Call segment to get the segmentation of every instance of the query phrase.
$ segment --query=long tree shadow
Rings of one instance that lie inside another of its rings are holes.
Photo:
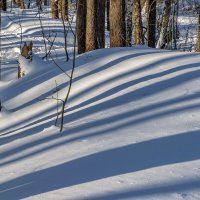
[[[41,84],[46,81],[52,78],[61,74],[61,72],[60,70],[56,68],[56,70],[52,68],[50,70],[46,72],[39,75],[37,74],[32,75],[31,77],[28,75],[22,78],[25,80],[21,81],[17,81],[14,86],[13,84],[7,88],[6,87],[6,91],[2,90],[2,95],[5,91],[7,95],[3,96],[2,97],[3,100],[1,101],[5,101],[13,98],[19,94],[19,90],[22,93],[30,88],[32,88],[37,85]],[[74,83],[82,78],[101,71],[120,62],[122,62],[128,59],[148,54],[155,54],[155,51],[149,51],[151,52],[135,53],[135,52],[129,55],[121,57],[110,62],[96,69],[94,69],[87,73],[74,79]],[[77,62],[77,68],[84,63],[82,61],[82,58],[78,58],[76,64]],[[71,61],[66,65],[69,66],[71,65]],[[90,60],[88,60],[85,64],[88,62],[92,61]],[[15,111],[17,108],[16,106],[16,108]]]
[[[36,83],[39,84],[43,83],[44,82],[48,79],[52,78],[52,77],[57,75],[61,73],[60,72],[59,70],[56,71],[51,69],[51,70],[45,73],[38,76],[35,74],[31,79],[31,81],[29,77],[23,77],[26,79],[22,82],[18,82],[14,87],[13,85],[8,88],[6,88],[6,94],[8,94],[2,97],[2,98],[4,101],[12,98],[18,95],[19,89],[20,91],[21,92],[26,91],[28,87],[29,88],[34,87]],[[88,76],[93,73],[98,73],[96,72],[110,67],[129,58],[131,58],[148,54],[150,53],[151,54],[156,52],[151,51],[150,52],[136,53],[135,52],[132,54],[127,56],[121,57],[106,64],[101,67],[93,70],[87,73],[87,76]],[[38,101],[38,98],[44,98],[49,95],[50,95],[52,90],[48,91],[46,91],[41,95],[40,96],[19,106],[17,106],[13,109],[10,111],[14,112],[20,109],[30,105],[35,102]],[[75,82],[86,76],[86,75],[82,75],[82,76],[75,78],[74,82]],[[24,122],[20,122],[16,124],[15,124],[11,127],[9,129],[15,126],[18,126]],[[79,63],[78,66],[81,65],[82,58],[81,58],[79,59],[78,59],[77,63]],[[59,86],[61,89],[64,88],[65,83],[64,83]],[[3,132],[8,128],[0,130]],[[100,55],[102,54],[99,55],[104,56],[104,54]],[[103,51],[99,51],[102,52],[103,54]],[[1,92],[4,93],[4,92],[5,91]],[[44,78],[45,76],[45,80]]]
[[[0,199],[20,199],[68,187],[101,179],[124,174],[166,165],[191,161],[200,159],[200,150],[199,145],[200,137],[199,130],[195,131],[182,133],[176,135],[159,138],[126,146],[100,152],[83,157],[58,165],[22,176],[18,178],[2,183],[0,187]]]
[[[121,118],[119,117],[127,118],[127,113],[124,113],[120,115],[114,116],[112,118],[108,119],[109,118],[94,121],[94,122],[89,123],[70,129],[69,129],[62,135],[53,135],[31,142],[27,143],[15,148],[8,150],[1,154],[2,159],[5,158],[8,160],[0,162],[0,166],[4,166],[21,160],[26,159],[32,156],[38,155],[42,153],[62,145],[66,145],[69,143],[86,139],[97,136],[108,134],[114,134],[114,132],[123,128],[131,126],[138,124],[145,123],[146,121],[153,120],[157,118],[161,118],[165,116],[180,112],[187,112],[193,110],[195,110],[199,108],[199,103],[185,107],[181,107],[176,109],[171,109],[167,111],[163,112],[155,113],[135,119],[130,120],[130,119],[123,123],[121,123],[116,124],[116,121],[121,122]],[[44,144],[48,142],[48,141],[52,141],[56,139],[63,137],[62,141],[54,143],[49,145],[18,156],[14,158],[8,159],[9,157],[22,151],[22,150],[29,149],[40,144]],[[89,132],[85,135],[80,136],[80,135],[74,137],[70,139],[65,135],[76,134],[77,134],[84,130],[88,130],[94,128],[100,127],[106,124],[108,120],[110,123],[115,122],[115,125],[112,126],[108,128],[104,128],[100,130],[95,130]],[[37,126],[36,129],[37,129],[41,126]]]
[[[193,68],[200,68],[200,64],[198,63],[192,63],[194,64],[182,65],[181,66],[171,69],[169,69],[165,71],[154,74],[149,75],[133,80],[122,84],[112,88],[106,91],[79,104],[69,108],[68,111],[68,112],[72,110],[80,108],[87,105],[95,102],[102,99],[112,95],[129,87],[139,84],[143,82],[152,80],[158,78],[181,71],[186,69]],[[70,101],[72,101],[76,99],[79,95],[83,95],[87,92],[83,90],[82,94],[79,94],[70,99]],[[91,87],[93,88],[88,89],[89,91],[95,89],[99,87],[99,85],[95,86]],[[111,81],[109,80],[108,81],[104,81],[103,85],[107,85],[106,84]],[[122,78],[124,77],[119,77]],[[110,80],[113,81],[112,79]],[[152,65],[154,65],[153,63]],[[150,66],[151,68],[151,65]],[[130,75],[130,72],[129,73]]]
[[[143,65],[138,68],[133,68],[133,69],[129,71],[125,71],[117,75],[106,80],[103,79],[101,83],[94,84],[90,87],[78,93],[69,99],[72,101],[81,96],[83,96],[93,90],[97,89],[101,86],[103,86],[113,82],[113,81],[122,79],[126,79],[126,76],[133,74],[134,75],[143,72],[143,71],[158,67],[159,65],[163,65],[167,62],[169,66],[169,63],[174,61],[175,60],[186,58],[184,57],[188,55],[176,55],[168,57],[165,56],[164,58],[162,57],[158,60],[155,61],[150,64],[147,65]],[[172,73],[181,70],[194,67],[199,67],[199,63],[192,63],[194,64],[189,63],[191,64],[176,67],[175,69],[168,70],[164,72],[152,75],[146,76],[136,80],[131,81],[130,83],[126,83],[118,87],[116,87],[117,89],[122,88],[129,87],[127,86],[131,83],[135,83],[134,84],[149,80],[153,78],[159,77],[159,74],[163,76],[169,74],[167,73]],[[107,69],[118,63],[122,62],[120,58],[105,64],[95,70],[82,75],[75,78],[74,81],[75,82],[80,79],[90,76]],[[137,57],[154,53],[155,55],[155,52],[146,52],[145,54],[141,53],[135,53],[135,57]],[[124,60],[128,60],[134,57],[132,55],[128,55],[122,58],[127,58]],[[196,53],[192,56],[196,57]],[[187,56],[191,57],[191,54]],[[160,53],[161,52],[156,52],[156,53]]]
[[[174,78],[150,85],[114,99],[98,104],[82,110],[66,116],[64,120],[69,123],[79,119],[92,113],[105,110],[114,106],[123,105],[129,102],[134,100],[143,98],[143,96],[139,95],[140,93],[144,94],[146,92],[150,93],[147,95],[152,95],[164,90],[170,87],[173,87],[180,84],[185,83],[190,80],[197,78],[199,78],[200,70],[183,74],[178,76]],[[67,130],[67,135],[77,133],[84,129],[86,129],[95,127],[99,127],[103,125],[109,121],[109,123],[120,121],[128,117],[129,118],[132,116],[136,116],[143,113],[168,106],[180,103],[181,102],[186,102],[195,99],[199,99],[199,93],[193,94],[188,96],[177,98],[160,102],[156,102],[155,104],[147,105],[141,108],[131,110],[125,113],[120,113],[116,115],[106,118],[98,120],[98,119],[93,122],[88,122],[87,124]],[[194,104],[196,105],[191,105],[182,107],[177,109],[169,110],[168,112],[154,113],[144,117],[136,119],[131,120],[132,124],[140,123],[154,118],[177,112],[183,112],[189,109],[199,108],[198,104]],[[61,135],[55,135],[47,137],[29,144],[25,144],[18,149],[12,149],[10,153],[5,151],[6,158],[12,152],[16,153],[22,149],[29,148],[34,145],[37,145],[57,138],[58,137],[65,137],[65,134]],[[43,123],[40,129],[42,129],[42,126],[49,126],[53,124],[52,119],[51,122]],[[42,119],[36,122],[40,122],[45,119]],[[45,120],[50,118],[46,117]],[[113,130],[116,127],[112,127]],[[31,124],[36,123],[35,121]],[[130,124],[128,123],[126,126]],[[26,133],[23,134],[26,135]]]
[[[170,87],[173,87],[179,85],[184,82],[194,79],[198,78],[200,70],[195,70],[197,71],[190,72],[183,74],[168,80],[169,79],[159,82],[161,83],[155,83],[149,86],[146,86],[137,90],[124,95],[122,97],[118,97],[114,100],[116,101],[115,106],[122,104],[124,104],[133,100],[137,100],[143,98],[143,94],[145,94],[145,96],[154,94],[160,92],[158,91],[163,91]],[[194,64],[180,66],[174,69],[172,69],[162,72],[144,77],[128,82],[104,92],[100,94],[95,97],[91,98],[80,104],[70,108],[66,110],[68,112],[72,110],[77,109],[81,107],[89,104],[106,97],[111,95],[128,87],[141,83],[141,82],[150,80],[154,78],[167,75],[171,73],[175,72],[189,68],[194,68],[199,67],[199,63],[192,63]],[[105,109],[113,106],[113,100],[111,100],[95,105],[95,112],[96,112],[100,109]],[[90,113],[91,109],[93,114],[94,110],[94,106],[90,106],[90,107],[81,111],[84,115],[84,112]],[[51,94],[51,91],[48,92],[40,96],[41,98],[47,96],[45,95]],[[70,101],[72,101],[82,94],[78,94],[78,95],[71,98]],[[77,117],[77,113],[73,113],[75,114],[70,115],[71,120],[73,115]],[[17,124],[12,125],[14,126],[13,127],[17,125],[17,126],[23,123],[24,122],[21,122]],[[39,98],[32,100],[31,103],[35,102]],[[25,106],[30,105],[30,101],[24,105]],[[21,106],[17,108],[23,108],[23,104]],[[63,88],[65,84],[62,84],[61,87]],[[2,132],[6,130],[4,129],[3,128]],[[98,87],[96,86],[91,87],[94,89],[93,87]],[[126,97],[129,95],[129,98]],[[14,109],[15,112],[17,110],[15,109]]]

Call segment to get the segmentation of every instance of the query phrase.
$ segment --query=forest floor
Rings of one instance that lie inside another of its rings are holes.
[[[200,73],[200,54],[194,53],[153,49],[140,46],[136,47],[103,49],[76,56],[76,65],[71,94],[66,109],[64,123],[64,130],[61,134],[55,123],[57,111],[57,101],[52,98],[64,99],[67,91],[69,80],[68,76],[57,67],[58,64],[68,75],[72,66],[72,59],[67,63],[63,43],[63,30],[62,23],[55,20],[50,20],[48,15],[42,15],[42,22],[45,29],[45,35],[50,34],[51,40],[56,34],[56,38],[51,54],[56,64],[51,59],[43,61],[44,51],[44,45],[37,13],[34,9],[26,10],[18,16],[19,11],[15,9],[11,12],[2,13],[0,98],[3,106],[0,117],[0,199],[5,200],[31,199],[66,200],[115,200],[119,199],[178,200],[182,199],[191,200],[200,200]],[[19,17],[22,25],[23,41],[33,41],[34,49],[32,62],[20,57],[20,63],[25,71],[25,77],[17,79],[17,64],[21,34]],[[68,49],[70,57],[73,49],[73,33],[68,32]]]

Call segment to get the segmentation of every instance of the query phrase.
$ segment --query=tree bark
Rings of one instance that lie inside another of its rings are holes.
[[[125,11],[122,9],[124,8],[123,3],[125,1],[121,0],[110,0],[110,46],[113,47],[119,47],[126,46],[126,38],[124,38],[125,34],[126,34],[125,29]]]
[[[7,9],[7,4],[6,0],[1,0],[0,5],[0,10],[6,11]]]
[[[155,44],[156,42],[155,38],[156,28],[156,0],[147,0],[146,6],[147,14],[147,45],[150,47],[155,48]]]
[[[86,0],[78,0],[77,3],[77,15],[76,26],[77,32],[76,30],[77,36],[78,50],[78,54],[81,54],[85,52],[86,45],[85,41],[86,43]]]
[[[144,8],[145,4],[148,0],[140,0],[141,8],[142,10]]]
[[[42,0],[36,0],[36,5],[37,5],[39,10],[42,10]]]
[[[68,0],[61,0],[61,16],[63,20],[68,20]]]
[[[21,9],[25,9],[25,5],[24,0],[18,0],[18,5]]]
[[[165,41],[167,36],[167,32],[169,21],[171,10],[171,6],[172,0],[165,0],[165,4],[163,12],[164,13],[163,15],[161,28],[160,33],[159,39],[157,44],[157,48],[164,48],[165,44]]]
[[[127,4],[126,19],[126,44],[127,46],[131,46],[132,44],[132,35],[133,27],[132,18],[133,4],[133,0],[127,0],[126,4]]]
[[[44,0],[44,5],[47,6],[48,5],[48,1],[46,0]]]
[[[110,31],[110,21],[109,17],[110,13],[109,15],[110,11],[110,0],[107,0],[106,4],[107,3],[106,7],[107,11],[107,17],[106,15],[107,19],[107,30]]]
[[[87,5],[86,18],[86,51],[90,51],[94,50],[98,48],[97,35],[97,0],[87,0],[86,5]]]
[[[52,18],[54,19],[58,19],[59,17],[58,3],[58,0],[51,0],[51,4]]]
[[[196,48],[196,52],[200,52],[200,7],[198,11],[198,15],[197,28],[197,37]]]
[[[133,18],[134,34],[134,44],[137,45],[143,45],[144,43],[143,29],[142,25],[141,8],[140,0],[134,0],[133,5]]]
[[[97,32],[98,36],[98,47],[101,48],[105,48],[105,2],[107,1],[103,0],[98,0],[98,5],[97,14],[98,14],[97,18],[98,28]]]

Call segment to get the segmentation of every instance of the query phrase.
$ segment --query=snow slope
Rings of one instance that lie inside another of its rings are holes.
[[[166,51],[144,47],[117,48],[98,50],[77,56],[74,79],[70,99],[66,109],[64,130],[61,134],[58,127],[54,126],[57,112],[57,101],[50,99],[58,96],[62,100],[67,92],[68,78],[52,61],[43,61],[41,57],[41,51],[43,54],[42,41],[38,42],[37,24],[30,24],[24,18],[24,23],[28,23],[25,30],[31,38],[37,44],[32,63],[20,57],[20,62],[26,70],[26,75],[17,81],[16,77],[17,65],[16,58],[19,52],[17,45],[13,46],[5,39],[10,33],[6,32],[12,24],[3,23],[5,33],[2,37],[2,51],[4,56],[2,62],[2,80],[0,84],[0,97],[3,107],[0,118],[0,199],[5,200],[32,199],[73,200],[143,199],[154,200],[184,199],[189,200],[200,200],[200,86],[200,56],[196,53],[190,53]],[[72,60],[65,62],[65,53],[58,40],[55,49],[57,56],[56,61],[68,74],[72,65]],[[15,44],[19,44],[21,38],[15,39]],[[55,92],[56,83],[59,91]]]
[[[59,129],[54,126],[56,111],[56,102],[52,100],[39,101],[39,99],[55,96],[55,79],[60,87],[59,98],[63,97],[66,91],[66,77],[58,68],[51,66],[46,66],[41,59],[36,56],[31,63],[33,70],[20,80],[11,81],[8,85],[1,87],[1,97],[4,108],[8,113],[0,117],[1,129],[1,145],[0,149],[1,155],[1,199],[130,199],[198,199],[200,194],[200,152],[199,143],[200,93],[199,88],[200,78],[200,54],[164,51],[142,47],[133,48],[119,48],[99,50],[82,55],[77,57],[74,81],[70,101],[66,110],[65,129],[63,133],[59,133]]]

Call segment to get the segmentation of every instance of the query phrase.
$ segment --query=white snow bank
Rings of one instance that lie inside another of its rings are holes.
[[[162,200],[186,198],[187,199],[198,200],[200,188],[199,174],[200,158],[199,144],[200,116],[200,91],[199,87],[200,79],[200,59],[199,54],[191,53],[164,51],[142,47],[134,48],[121,48],[105,49],[87,53],[77,57],[75,72],[70,100],[66,108],[64,132],[59,134],[59,128],[54,126],[57,110],[57,101],[51,99],[39,100],[58,96],[55,90],[55,80],[57,84],[59,98],[64,99],[67,89],[67,77],[59,69],[51,67],[45,67],[40,71],[43,65],[48,66],[49,62],[44,62],[37,58],[32,64],[22,58],[23,65],[31,70],[29,74],[23,78],[2,88],[1,93],[3,104],[13,113],[0,119],[1,131],[0,150],[1,154],[0,199],[67,199],[85,199],[90,200],[97,199],[145,199]],[[71,62],[67,63],[60,61],[59,64],[69,73]]]

